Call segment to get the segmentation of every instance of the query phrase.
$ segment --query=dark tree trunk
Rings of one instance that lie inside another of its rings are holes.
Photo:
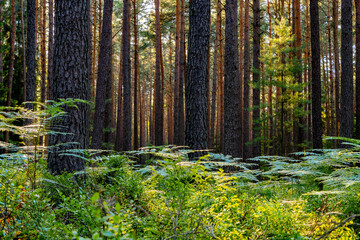
[[[249,95],[250,89],[249,90],[250,67],[250,52],[249,29],[249,0],[245,0],[245,19],[244,42],[244,83],[243,92],[244,90],[243,97],[244,97],[243,104],[243,137],[242,141],[243,160],[245,160],[251,156],[251,149],[247,144],[249,141],[250,134],[250,130],[249,117],[250,119],[249,110]]]
[[[15,51],[16,28],[16,11],[15,0],[11,0],[11,27],[10,46],[10,61],[8,82],[7,97],[7,106],[11,106],[12,94],[13,83],[14,71]]]
[[[352,0],[342,0],[341,3],[341,100],[340,98],[341,104],[340,135],[342,137],[347,137],[351,138],[353,135],[354,112],[353,109],[353,92],[354,94],[353,85],[353,52],[352,19]]]
[[[123,150],[126,151],[131,150],[132,140],[132,128],[131,99],[131,73],[130,50],[130,7],[129,0],[124,0],[123,18],[122,47],[122,52],[123,56],[122,61],[122,67],[123,89]]]
[[[208,125],[208,83],[208,56],[210,31],[209,27],[210,21],[210,0],[198,0],[190,3],[188,50],[187,81],[186,88],[186,121],[185,144],[192,149],[196,150],[207,149]],[[195,158],[203,155],[200,151],[191,155],[190,158]]]
[[[45,8],[46,2],[43,0],[41,3],[41,9],[40,20],[41,32],[40,55],[41,75],[41,102],[44,103],[46,99],[46,13]]]
[[[49,24],[48,43],[48,87],[47,85],[48,90],[47,91],[48,95],[48,99],[51,99],[51,90],[53,74],[53,65],[54,45],[54,21],[53,8],[54,4],[53,0],[49,0]]]
[[[260,40],[261,36],[260,27],[260,0],[253,0],[253,14],[254,18],[253,25],[253,86],[254,84],[253,93],[253,111],[252,144],[252,156],[257,156],[261,155],[261,142],[259,138],[261,137],[260,111]]]
[[[26,101],[31,102],[35,101],[35,96],[36,80],[35,76],[36,62],[36,43],[35,39],[36,31],[36,17],[35,19],[36,5],[35,0],[27,0],[27,35],[26,58],[26,66],[27,70],[26,75]],[[33,105],[29,104],[28,103],[27,107],[33,109]]]
[[[138,75],[139,55],[138,47],[137,26],[137,19],[136,4],[136,0],[133,0],[133,11],[134,41],[134,148],[136,151],[139,147],[138,126]],[[142,114],[141,111],[140,114]]]
[[[334,62],[335,68],[335,120],[336,124],[335,126],[336,132],[336,136],[339,136],[340,130],[339,128],[340,124],[340,90],[339,77],[340,73],[339,58],[339,53],[338,32],[338,0],[333,0],[333,25],[334,53],[334,58],[335,64]]]
[[[322,112],[321,103],[321,77],[320,54],[320,50],[319,15],[318,0],[310,0],[310,14],[311,36],[311,55],[312,83],[312,124],[313,146],[314,149],[320,149],[323,147],[322,140],[322,127],[321,110]]]
[[[356,16],[356,94],[355,92],[356,100],[356,132],[355,137],[360,140],[360,0],[355,0]]]
[[[22,45],[22,52],[23,70],[23,101],[26,101],[26,49],[25,34],[25,30],[24,15],[23,0],[20,0],[20,4],[21,20],[21,27]],[[2,46],[1,43],[1,39],[0,42],[0,46]],[[1,14],[1,9],[0,11],[0,16]],[[0,34],[0,39],[1,37],[1,33]],[[1,75],[1,71],[0,69],[0,73]],[[1,85],[1,80],[0,83]],[[0,21],[1,23],[1,19]],[[1,49],[0,51],[1,53]],[[0,31],[1,32],[1,29]]]
[[[225,104],[224,107],[224,153],[232,155],[236,157],[240,157],[242,153],[241,152],[241,124],[240,97],[239,98],[240,91],[239,68],[238,36],[237,21],[237,0],[227,0],[225,8],[226,17],[225,38],[225,76],[224,99]]]
[[[91,59],[90,8],[90,0],[55,0],[55,33],[54,56],[54,65],[52,94],[53,100],[58,100],[61,98],[72,98],[77,99],[90,100]],[[65,107],[64,111],[68,113],[60,119],[52,124],[51,129],[57,131],[62,131],[68,133],[64,135],[52,135],[50,138],[50,145],[54,146],[49,153],[48,158],[48,168],[51,173],[56,175],[65,172],[79,171],[85,168],[85,161],[81,158],[70,155],[62,154],[70,149],[84,149],[88,148],[90,107],[86,104],[80,102],[76,107]]]
[[[155,145],[159,145],[158,146],[163,144],[163,111],[162,98],[161,63],[161,38],[160,19],[159,0],[155,0],[155,9],[156,21],[155,26],[156,24],[156,56],[155,79],[155,83],[154,108],[155,116],[154,114],[155,128]]]
[[[4,50],[0,49],[0,85],[4,84],[3,83],[3,51]],[[2,13],[3,8],[3,4],[0,4],[0,22],[4,21],[3,20],[3,11]],[[2,25],[0,25],[0,46],[2,46],[2,40],[3,36],[2,29]],[[26,87],[24,90],[24,96],[26,92]],[[26,99],[25,96],[24,98]]]
[[[104,131],[106,126],[106,120],[111,119],[111,112],[112,111],[108,112],[109,104],[111,107],[111,96],[112,74],[112,20],[113,4],[113,0],[105,0],[104,3],[103,19],[103,23],[100,42],[100,47],[96,91],[95,111],[93,128],[92,137],[91,148],[95,149],[99,149],[103,147],[103,143],[106,142],[105,135]],[[107,128],[106,131],[110,131]]]

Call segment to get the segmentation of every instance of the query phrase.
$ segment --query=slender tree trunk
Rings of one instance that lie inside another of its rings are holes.
[[[26,62],[26,70],[27,68],[26,75],[26,101],[31,102],[35,101],[36,75],[36,39],[35,41],[36,35],[36,4],[35,0],[27,0],[27,31]],[[33,105],[28,103],[26,108],[33,109]]]
[[[4,84],[3,83],[3,49],[0,48],[0,85]],[[2,9],[3,11],[3,4],[0,4],[0,22],[3,22],[3,14]],[[0,24],[0,46],[2,46],[3,33],[2,32],[2,24]],[[24,89],[24,97],[26,100],[26,86]]]
[[[123,150],[127,151],[132,149],[131,145],[132,141],[132,128],[131,99],[131,73],[130,50],[130,7],[129,0],[124,0],[123,21],[123,34],[122,47],[123,57],[122,61],[123,90],[123,139]]]
[[[218,51],[219,42],[220,38],[219,33],[221,26],[221,6],[219,0],[217,6],[216,28],[215,38],[214,49],[213,71],[212,88],[211,111],[210,121],[211,123],[211,129],[210,133],[209,140],[210,143],[209,148],[213,148],[214,146],[214,135],[216,132],[215,125],[216,111],[217,91],[218,71]],[[219,108],[218,111],[219,113]]]
[[[355,94],[356,98],[356,130],[355,137],[360,140],[360,0],[355,0],[356,18],[356,90]]]
[[[53,73],[53,66],[54,58],[53,60],[54,50],[54,14],[53,10],[54,4],[53,0],[49,0],[49,18],[48,47],[48,74],[47,79],[48,77],[48,82],[47,89],[48,99],[52,99],[51,92]]]
[[[96,29],[97,27],[96,23],[97,19],[97,0],[94,0],[93,13],[93,40],[92,45],[93,43],[92,52],[92,98],[95,102],[96,88],[95,78],[96,70],[96,41],[97,33]]]
[[[41,2],[41,6],[40,11],[41,9],[40,19],[40,23],[41,29],[40,33],[41,39],[40,54],[41,74],[41,102],[44,103],[46,99],[46,10],[46,2],[47,1],[43,0]]]
[[[208,82],[208,54],[210,31],[209,27],[210,21],[210,0],[199,0],[190,2],[189,33],[189,39],[187,74],[186,93],[186,125],[185,144],[191,148],[189,149],[200,150],[207,149],[208,131]],[[200,152],[195,152],[189,156],[191,159],[199,157],[204,154]]]
[[[331,38],[331,23],[330,19],[331,15],[330,16],[331,3],[332,2],[328,1],[328,11],[327,18],[328,26],[327,24],[328,30],[328,46],[329,66],[330,86],[330,117],[331,121],[330,131],[329,135],[334,136],[335,134],[335,111],[334,106],[335,108],[334,97],[334,84],[333,65],[332,51]]]
[[[52,94],[53,100],[58,100],[61,98],[75,98],[90,101],[91,57],[90,11],[90,0],[57,0],[55,7],[55,32],[54,55],[54,69]],[[61,117],[62,130],[66,129],[66,134],[51,135],[50,140],[50,145],[55,147],[48,153],[48,168],[52,174],[58,175],[67,172],[79,171],[85,169],[85,159],[76,157],[71,154],[62,154],[70,149],[86,149],[88,146],[90,118],[90,107],[86,104],[78,102],[77,107],[65,107],[66,115]],[[59,126],[52,124],[51,130],[59,131]],[[70,36],[73,41],[68,41]]]
[[[104,6],[103,25],[101,35],[100,45],[99,62],[96,92],[95,111],[92,138],[91,148],[96,149],[103,148],[103,143],[108,141],[110,139],[105,139],[105,134],[104,128],[108,126],[108,122],[112,113],[108,111],[111,104],[111,99],[112,71],[112,20],[113,4],[113,0],[104,0]],[[110,131],[107,128],[106,131]]]
[[[173,100],[173,94],[172,75],[172,68],[171,70],[172,64],[172,45],[171,36],[170,34],[169,45],[169,70],[168,89],[167,109],[168,113],[168,144],[173,144],[174,142],[174,121],[173,123],[174,115],[173,110],[174,105]]]
[[[253,82],[254,86],[253,91],[253,126],[252,128],[253,132],[252,139],[253,137],[252,150],[252,155],[257,156],[261,155],[261,141],[257,138],[261,137],[260,113],[260,54],[260,40],[261,36],[260,27],[260,0],[253,0],[253,13],[254,17],[253,28]]]
[[[339,53],[338,32],[338,0],[333,0],[333,29],[334,51],[335,71],[335,113],[336,125],[335,124],[336,131],[336,136],[339,136],[340,132],[340,83],[339,85],[340,79],[340,74],[339,57]]]
[[[184,144],[185,134],[185,126],[184,99],[184,85],[186,81],[185,79],[186,73],[185,74],[186,68],[185,70],[186,65],[185,46],[185,0],[180,0],[181,4],[180,9],[180,41],[179,68],[179,93],[178,112],[179,110],[178,121],[179,126],[178,133],[178,140],[177,144],[179,145],[183,145]]]
[[[319,21],[319,15],[318,0],[310,0],[310,4],[311,38],[311,50],[312,58],[311,56],[312,74],[312,119],[313,149],[320,149],[323,147],[322,140],[322,136],[321,103],[321,82],[320,51],[320,44]]]
[[[341,115],[340,136],[352,138],[353,134],[354,113],[353,108],[353,92],[354,94],[353,85],[353,54],[352,19],[352,0],[342,0],[341,3],[341,97],[341,106],[340,110]]]
[[[155,145],[162,145],[163,143],[163,116],[162,114],[163,110],[163,106],[161,100],[162,96],[161,65],[161,59],[160,61],[161,55],[161,39],[160,18],[159,1],[161,0],[155,0],[155,9],[156,21],[155,26],[156,24],[156,56],[155,79],[155,90],[154,88],[155,93],[154,98],[155,102],[154,106],[154,110],[155,116],[154,114],[155,126]]]
[[[120,54],[119,69],[119,74],[118,93],[118,103],[117,116],[116,129],[115,148],[116,151],[121,151],[123,148],[123,78],[122,74],[123,74],[122,68],[123,62],[123,58],[122,49]]]
[[[240,89],[240,108],[239,110],[241,114],[241,119],[240,117],[241,125],[241,132],[243,133],[243,99],[244,101],[243,96],[244,76],[244,53],[243,49],[244,45],[244,20],[243,16],[244,0],[239,0],[239,69]],[[242,140],[243,140],[243,136],[242,134],[241,139]]]
[[[132,0],[133,5],[133,9],[134,39],[134,134],[134,148],[136,151],[139,147],[138,126],[138,95],[137,97],[138,91],[138,75],[139,55],[138,47],[137,26],[137,19],[136,0]]]
[[[249,96],[250,90],[249,86],[250,76],[250,52],[249,29],[249,0],[245,0],[245,20],[244,43],[244,85],[243,118],[243,154],[243,160],[245,160],[251,156],[251,150],[249,146],[246,144],[249,142],[250,138],[250,132],[249,127],[250,129],[249,120],[250,115],[249,112]]]
[[[25,103],[26,99],[26,49],[25,38],[24,13],[23,4],[23,0],[20,0],[20,4],[21,20],[21,27],[22,45],[22,53],[23,71],[23,100]],[[1,28],[0,30],[0,37],[1,39]],[[0,47],[1,45],[2,47],[1,41],[0,39]],[[0,68],[0,76],[2,72]],[[0,16],[1,14],[1,10],[0,11]],[[0,18],[0,22],[2,22],[1,20]],[[1,8],[2,8],[2,6],[0,7]],[[1,80],[0,83],[1,85]],[[1,53],[1,49],[0,51]],[[1,58],[1,55],[0,57]]]
[[[268,153],[270,155],[274,154],[274,146],[272,146],[272,139],[271,139],[273,135],[273,113],[272,98],[273,92],[272,77],[270,74],[269,78],[268,97],[268,115],[269,119],[268,124],[268,136],[269,136],[268,140],[269,144],[268,149],[269,150]],[[270,10],[270,4],[269,0],[267,0],[267,10],[269,18],[269,39],[273,39],[272,38],[272,16]],[[270,40],[269,45],[271,49],[272,42]]]
[[[180,20],[180,1],[182,0],[176,0],[176,11],[175,26],[176,30],[175,35],[175,65],[174,74],[175,78],[174,85],[174,134],[174,142],[175,144],[179,144],[179,130],[180,132],[179,125],[179,93],[180,71]]]
[[[15,0],[11,0],[11,27],[10,46],[10,58],[9,75],[8,79],[7,106],[11,106],[12,96],[13,81],[14,73],[15,50],[16,30],[16,11]]]

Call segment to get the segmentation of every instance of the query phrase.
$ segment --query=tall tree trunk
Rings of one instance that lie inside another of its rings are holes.
[[[253,25],[253,86],[254,84],[253,93],[253,124],[252,131],[253,129],[252,142],[252,155],[257,156],[261,155],[261,141],[257,138],[261,137],[260,113],[260,40],[261,36],[260,27],[260,0],[253,0],[253,14],[254,18]]]
[[[332,51],[331,40],[331,25],[330,16],[331,18],[330,11],[331,7],[330,3],[332,2],[328,1],[328,9],[327,18],[328,26],[327,24],[328,36],[328,46],[329,66],[330,86],[330,117],[331,121],[330,132],[329,134],[334,137],[335,133],[335,111],[334,106],[335,108],[334,95],[334,84],[333,65]]]
[[[318,0],[310,0],[310,4],[311,38],[311,51],[312,57],[311,56],[312,79],[312,124],[313,146],[314,149],[320,149],[323,147],[322,140],[322,129],[321,110],[322,112],[321,103],[321,81],[320,50],[320,46],[319,19],[319,15]]]
[[[272,77],[270,74],[269,78],[268,97],[268,118],[269,116],[268,125],[268,134],[269,138],[268,140],[269,144],[268,149],[269,150],[268,154],[270,155],[274,154],[274,146],[272,146],[272,143],[270,138],[273,136],[273,113],[272,98],[273,92]],[[272,39],[272,16],[270,10],[270,4],[269,0],[267,0],[267,9],[269,20],[269,39],[270,39]],[[269,41],[269,45],[271,49],[271,40]]]
[[[171,36],[170,34],[169,43],[169,69],[168,88],[168,97],[167,101],[168,121],[168,144],[173,144],[174,142],[174,125],[173,118],[174,120],[173,111],[174,104],[173,101],[173,94],[172,75],[172,68],[171,70],[172,64],[172,45]]]
[[[22,53],[23,71],[23,100],[25,103],[26,99],[26,51],[25,34],[25,30],[24,15],[23,0],[20,0],[20,4],[21,20],[21,27],[22,45]],[[1,28],[0,30],[0,37],[1,39]],[[1,45],[2,47],[1,41],[0,39],[0,47]],[[1,74],[1,68],[0,70],[0,76]],[[0,11],[0,16],[1,14],[1,9]],[[2,22],[1,20],[0,18],[0,22]],[[1,85],[1,80],[0,83]],[[1,49],[0,51],[1,53]],[[0,7],[1,8],[2,6]],[[1,55],[0,57],[1,58]]]
[[[180,20],[180,10],[181,12],[180,1],[182,0],[176,0],[176,4],[175,31],[175,65],[174,74],[175,78],[174,85],[174,121],[173,119],[174,125],[174,142],[175,144],[179,144],[179,130],[180,132],[179,125],[179,93],[180,71]]]
[[[123,148],[123,75],[122,77],[123,71],[122,73],[123,58],[122,49],[120,54],[119,69],[119,74],[118,93],[118,102],[117,115],[116,130],[115,147],[115,151],[121,151]]]
[[[335,112],[336,126],[335,124],[336,130],[336,136],[339,136],[340,132],[340,80],[340,74],[339,57],[339,53],[338,32],[338,0],[333,0],[333,36],[334,46],[333,44],[334,50],[335,71]]]
[[[154,98],[155,102],[154,106],[154,110],[155,116],[154,114],[155,126],[155,145],[162,145],[163,143],[163,107],[161,99],[162,99],[162,95],[161,66],[161,38],[160,19],[159,0],[155,0],[155,6],[156,24],[155,22],[156,28],[156,56],[155,79],[155,90],[154,88],[155,93]]]
[[[185,144],[190,147],[190,149],[198,150],[207,149],[208,131],[208,83],[208,56],[210,31],[209,27],[210,21],[210,0],[199,0],[190,2],[189,33],[189,38],[187,74],[186,95],[186,125]],[[190,158],[196,158],[204,154],[200,152],[196,152],[191,154]]]
[[[92,138],[91,148],[96,149],[103,148],[103,143],[108,141],[110,139],[105,139],[105,129],[108,125],[108,122],[111,117],[111,110],[109,113],[109,106],[111,106],[111,101],[112,69],[112,20],[113,4],[113,0],[104,0],[104,6],[103,23],[100,43],[99,62],[96,91],[95,111]],[[110,131],[107,128],[106,131]]]
[[[302,70],[303,66],[302,65],[302,50],[301,48],[302,44],[301,21],[301,11],[300,0],[294,0],[294,4],[293,8],[295,18],[294,20],[295,34],[296,62],[298,70],[295,77],[297,82],[300,86],[303,84],[302,75],[303,71]],[[294,136],[295,150],[298,151],[304,149],[303,144],[305,139],[304,128],[304,122],[303,109],[304,111],[302,92],[300,95],[300,101],[298,106],[300,115],[294,115],[294,131],[295,129]]]
[[[240,89],[240,108],[239,110],[241,114],[240,122],[241,120],[241,132],[243,133],[243,96],[244,76],[244,53],[243,49],[244,43],[244,20],[243,16],[244,0],[240,0],[239,3],[239,69]],[[244,138],[242,134],[241,139]]]
[[[352,0],[342,0],[341,3],[341,100],[341,115],[340,136],[352,138],[353,134],[354,112],[353,109],[353,92],[354,94],[353,85],[353,54],[352,19]]]
[[[41,73],[41,102],[44,103],[46,99],[46,0],[42,0],[41,3],[41,8],[40,23],[41,29],[40,33],[41,37],[41,44],[40,49],[41,47],[40,53]]]
[[[3,83],[3,49],[0,48],[0,85],[4,84]],[[3,8],[3,4],[0,4],[0,22],[3,22],[3,11],[2,13]],[[0,24],[0,46],[2,46],[3,33],[2,32],[2,24]],[[24,88],[24,97],[26,100],[26,88]]]
[[[242,149],[243,155],[243,160],[245,160],[251,156],[251,150],[249,146],[246,144],[249,142],[250,132],[249,127],[250,129],[249,120],[250,115],[249,112],[249,98],[250,90],[249,86],[250,76],[250,52],[249,29],[249,1],[251,0],[245,0],[245,20],[244,43],[244,89],[243,112],[243,141],[242,146],[243,144],[243,151]]]
[[[138,75],[139,55],[138,47],[137,28],[137,19],[136,0],[132,0],[133,6],[133,11],[134,41],[134,97],[134,134],[134,148],[136,151],[139,147],[138,126],[138,95],[137,97],[138,91]]]
[[[218,49],[220,37],[219,32],[220,32],[221,24],[221,6],[220,1],[218,1],[217,6],[216,28],[214,50],[213,70],[212,89],[211,110],[211,114],[210,118],[211,128],[209,139],[210,144],[208,148],[213,148],[214,146],[214,135],[216,132],[215,126],[216,108],[217,92],[218,70]],[[219,113],[219,108],[218,110],[218,115]]]
[[[48,77],[47,75],[48,80],[47,91],[48,95],[48,99],[51,99],[51,92],[53,73],[53,67],[54,43],[54,14],[53,10],[54,4],[53,0],[49,0],[49,18],[48,47]]]
[[[123,150],[126,151],[131,150],[132,136],[132,128],[131,99],[131,73],[130,50],[130,7],[129,0],[123,0],[123,4],[124,8],[123,11],[123,27],[122,38],[123,36],[122,43],[122,56],[123,54],[122,63],[123,90]]]
[[[11,0],[11,27],[10,46],[10,63],[9,70],[7,98],[7,106],[11,106],[12,96],[13,81],[14,73],[15,50],[16,30],[16,11],[15,0]]]
[[[97,0],[94,0],[93,11],[93,29],[92,33],[93,35],[93,40],[92,45],[93,43],[92,52],[92,99],[96,100],[95,99],[96,93],[95,81],[96,67],[96,41],[97,33],[96,29],[97,27],[96,23],[97,19]]]
[[[90,0],[57,0],[55,6],[55,33],[54,56],[54,69],[52,94],[53,100],[58,100],[61,98],[75,98],[90,101],[91,58],[90,10]],[[84,159],[63,153],[72,149],[84,149],[88,148],[90,108],[87,104],[82,103],[78,103],[76,107],[65,107],[64,110],[67,114],[61,117],[61,123],[65,128],[67,134],[52,135],[50,138],[50,145],[55,147],[48,153],[48,168],[53,175],[61,174],[67,172],[79,171],[85,169],[85,163]],[[54,123],[51,127],[52,130],[59,131],[59,127]],[[73,40],[68,41],[69,37]]]
[[[240,157],[242,153],[241,148],[242,141],[241,136],[241,124],[240,97],[239,98],[240,91],[239,68],[238,42],[237,15],[237,0],[227,0],[225,8],[226,17],[225,40],[225,88],[224,97],[225,101],[224,116],[224,153],[232,155],[236,157]],[[235,112],[234,109],[238,109]]]
[[[186,63],[185,48],[185,0],[180,0],[181,4],[180,9],[180,49],[179,60],[180,64],[179,69],[179,91],[178,112],[179,110],[178,119],[179,128],[178,131],[178,140],[177,144],[182,145],[184,144],[185,134],[185,126],[184,99],[184,85],[186,81],[185,77],[186,75],[186,71],[185,67]]]
[[[36,4],[35,0],[27,0],[27,32],[26,63],[26,70],[27,68],[26,75],[26,101],[31,102],[35,101],[36,75],[36,42],[35,38],[36,34]],[[30,103],[26,106],[30,109],[33,109],[33,107]]]
[[[360,0],[355,0],[356,16],[356,90],[355,94],[356,98],[356,130],[355,137],[360,140]]]

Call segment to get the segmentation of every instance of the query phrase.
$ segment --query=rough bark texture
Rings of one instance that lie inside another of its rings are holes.
[[[36,81],[35,83],[36,54],[36,46],[35,37],[36,33],[35,22],[35,17],[36,7],[35,0],[27,0],[27,35],[26,58],[26,66],[27,70],[26,75],[26,101],[31,102],[35,101],[35,87]],[[27,107],[32,108],[33,106],[29,104]]]
[[[241,156],[241,122],[240,100],[239,96],[240,92],[239,67],[238,44],[237,14],[237,0],[227,0],[225,8],[226,17],[225,38],[225,74],[224,103],[225,101],[224,110],[224,153],[239,157]]]
[[[176,0],[176,6],[175,27],[175,65],[174,74],[175,78],[174,83],[174,121],[173,119],[174,125],[174,143],[178,145],[179,131],[179,108],[178,110],[179,104],[179,92],[180,70],[180,0]]]
[[[105,117],[110,113],[106,113],[106,110],[111,103],[111,92],[112,78],[112,20],[113,4],[113,0],[104,0],[103,25],[101,34],[99,58],[96,91],[95,111],[93,128],[92,137],[91,148],[95,149],[99,149],[103,147],[104,140],[106,142],[104,130],[106,126],[105,120],[110,117]]]
[[[300,85],[303,83],[302,78],[302,51],[301,47],[302,43],[301,22],[301,13],[300,0],[294,0],[294,4],[293,9],[295,20],[294,18],[295,41],[295,45],[296,51],[295,55],[296,59],[297,71],[295,76],[296,82]],[[299,151],[305,148],[301,147],[304,142],[305,137],[304,130],[304,117],[302,116],[303,112],[303,104],[301,98],[298,106],[297,106],[299,114],[294,114],[294,139],[295,151]],[[300,95],[301,97],[301,92]]]
[[[90,100],[91,55],[90,12],[90,0],[55,0],[55,33],[54,56],[54,69],[52,94],[53,100],[57,100],[61,98],[72,98],[77,99]],[[61,154],[68,150],[75,149],[84,149],[88,147],[90,109],[88,105],[83,103],[79,103],[77,108],[73,107],[65,107],[64,111],[68,113],[52,124],[51,129],[57,131],[62,131],[68,133],[64,135],[52,135],[50,138],[50,146],[55,146],[49,151],[48,160],[48,168],[51,173],[56,175],[65,172],[79,171],[85,168],[85,160],[71,155]]]
[[[216,131],[215,125],[216,115],[216,102],[218,97],[216,93],[217,93],[218,70],[218,62],[219,42],[220,38],[219,33],[221,26],[221,5],[217,4],[217,8],[216,27],[215,39],[214,48],[214,53],[212,83],[212,91],[211,108],[211,112],[210,119],[211,129],[209,137],[209,141],[210,145],[207,147],[212,148],[214,147],[214,138]]]
[[[3,51],[4,50],[0,49],[0,84],[3,84]],[[3,8],[2,4],[0,4],[0,22],[4,21],[3,20],[3,14],[2,12]],[[2,46],[2,40],[3,36],[2,31],[2,25],[0,25],[0,46]],[[24,90],[24,95],[25,93],[25,91],[26,87]]]
[[[249,116],[250,118],[249,111],[249,93],[250,91],[249,87],[250,71],[250,52],[249,29],[249,0],[245,0],[245,19],[244,42],[244,89],[243,87],[244,92],[243,97],[244,97],[243,104],[243,144],[242,142],[243,160],[245,160],[251,156],[251,150],[249,146],[247,144],[249,141],[250,133]]]
[[[312,83],[312,124],[313,146],[314,149],[320,149],[323,147],[322,140],[322,136],[321,103],[321,78],[320,55],[320,42],[319,35],[320,37],[319,28],[319,15],[318,0],[310,0],[310,14],[311,36],[311,55]]]
[[[129,15],[130,7],[129,0],[124,0],[123,5],[124,6],[123,13],[123,26],[122,52],[123,56],[122,61],[122,66],[123,88],[123,150],[126,151],[131,150],[132,138],[132,128],[131,99],[131,73],[130,50],[130,20]]]
[[[25,34],[25,30],[24,15],[23,0],[21,0],[20,3],[21,24],[21,25],[22,51],[23,70],[23,94],[23,101],[26,101],[26,49]],[[0,46],[2,46],[1,43],[1,39],[0,42]],[[1,14],[1,9],[0,11],[0,16]],[[0,70],[0,75],[1,73],[1,68]],[[1,33],[0,34],[0,39],[1,37]],[[0,83],[1,85],[1,81],[0,79]],[[1,28],[0,31],[1,32]],[[1,53],[1,49],[0,51]],[[1,55],[0,57],[1,59]]]
[[[121,151],[123,146],[123,86],[122,67],[122,49],[120,55],[119,74],[118,93],[118,103],[117,116],[116,129],[115,148],[116,151]]]
[[[45,103],[46,97],[46,13],[45,8],[46,2],[47,1],[43,0],[41,4],[41,13],[40,17],[41,21],[40,22],[41,30],[41,34],[40,55],[41,75],[41,102]]]
[[[341,103],[340,114],[341,112],[340,129],[340,137],[352,137],[353,133],[354,114],[353,111],[353,92],[354,94],[353,85],[353,51],[352,22],[352,0],[342,0],[341,3],[341,100],[340,98]]]
[[[8,82],[7,97],[7,106],[11,106],[12,94],[13,83],[14,71],[15,51],[16,28],[16,21],[15,0],[11,0],[11,27],[10,46],[10,61]]]
[[[138,126],[138,72],[139,58],[137,30],[137,17],[136,6],[136,2],[137,1],[133,0],[133,11],[134,41],[134,148],[136,151],[139,147]],[[140,114],[142,114],[141,111]]]
[[[156,56],[155,79],[155,87],[154,92],[155,90],[154,101],[154,108],[155,114],[154,118],[155,124],[155,145],[162,145],[163,143],[163,116],[162,112],[163,112],[162,98],[161,63],[161,38],[160,19],[159,0],[155,0],[155,11],[156,21],[155,26],[156,24]]]
[[[48,42],[48,77],[47,75],[48,81],[48,87],[47,85],[48,90],[47,91],[48,95],[48,99],[51,99],[51,90],[53,74],[53,65],[54,45],[54,17],[53,10],[54,4],[53,0],[49,0],[49,23]]]
[[[209,26],[210,20],[210,0],[199,0],[190,2],[189,31],[189,37],[187,74],[186,95],[186,120],[185,143],[190,149],[199,150],[207,148],[208,126],[208,85],[207,83],[209,74],[208,69],[209,42],[210,32]],[[191,155],[190,158],[195,158],[201,156],[201,152],[198,152]]]
[[[340,124],[340,86],[339,81],[340,77],[339,54],[338,32],[338,0],[333,0],[333,39],[334,43],[333,48],[334,46],[334,58],[335,64],[334,62],[335,68],[335,116],[336,126],[335,124],[336,132],[336,136],[339,136],[340,130],[339,128]]]
[[[252,155],[257,156],[261,155],[261,142],[259,138],[261,137],[260,111],[260,40],[261,36],[260,27],[260,0],[253,0],[253,14],[254,18],[253,25],[253,85],[255,86],[253,89],[253,112],[252,143]]]
[[[360,140],[360,0],[355,0],[356,16],[356,94],[355,92],[356,100],[356,130],[355,137]]]

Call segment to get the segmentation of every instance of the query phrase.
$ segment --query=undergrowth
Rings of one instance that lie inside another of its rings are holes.
[[[195,162],[188,161],[186,155],[192,151],[183,147],[169,146],[155,147],[151,146],[123,154],[115,153],[104,156],[92,155],[92,151],[86,151],[88,166],[84,171],[56,176],[50,175],[46,168],[46,148],[37,148],[33,143],[47,134],[46,127],[38,128],[40,132],[32,131],[28,133],[25,126],[22,137],[23,145],[1,143],[8,149],[7,153],[0,155],[0,239],[7,239],[323,239],[359,239],[360,186],[359,155],[360,141],[350,139],[330,138],[326,141],[340,140],[349,142],[349,149],[314,151],[296,153],[290,157],[264,156],[252,159],[250,163],[242,163],[241,160],[220,154],[209,153]],[[5,124],[0,125],[2,131],[10,131],[18,127],[7,119]],[[54,110],[54,114],[44,115],[43,122],[47,123],[49,118],[62,112]],[[85,175],[85,182],[76,182],[76,174]],[[0,112],[1,118],[10,118],[8,109]],[[28,124],[42,124],[34,120]],[[18,114],[23,110],[17,109]]]

